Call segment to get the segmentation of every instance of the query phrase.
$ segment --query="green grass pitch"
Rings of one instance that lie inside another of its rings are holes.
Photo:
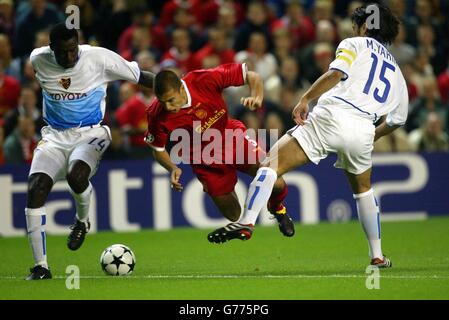
[[[361,228],[357,221],[344,224],[322,224],[310,226],[298,225],[295,238],[284,238],[275,227],[257,227],[252,239],[245,242],[236,240],[220,245],[208,243],[206,236],[209,230],[182,228],[169,231],[143,231],[136,233],[121,233],[103,232],[88,235],[84,244],[77,252],[71,252],[66,247],[66,237],[49,236],[47,241],[48,257],[54,280],[28,282],[23,279],[32,263],[31,253],[26,238],[0,238],[1,263],[0,268],[0,299],[181,299],[224,299],[272,299],[276,300],[319,299],[449,299],[449,217],[410,222],[386,222],[382,224],[383,249],[392,259],[393,269],[381,270],[380,289],[368,290],[365,285],[367,276],[365,272],[368,262],[367,245]],[[127,244],[135,252],[137,259],[136,269],[131,276],[123,277],[104,276],[99,264],[99,258],[104,248],[115,243]],[[66,288],[65,270],[67,265],[77,265],[80,269],[80,290],[70,290]]]

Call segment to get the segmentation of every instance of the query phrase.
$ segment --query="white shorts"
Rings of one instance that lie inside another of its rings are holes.
[[[330,106],[316,106],[312,112],[308,115],[305,125],[292,128],[287,133],[296,138],[304,151],[308,157],[313,163],[317,164],[323,159],[327,157],[329,153],[337,153],[338,159],[334,166],[345,170],[353,174],[360,174],[372,167],[372,161],[371,154],[373,149],[373,145],[375,132],[375,127],[371,120],[352,114],[337,106],[334,105]]]
[[[77,128],[72,128],[64,130],[57,130],[47,126],[41,129],[42,138],[37,147],[34,154],[29,175],[36,173],[44,173],[50,176],[54,182],[65,179],[71,165],[75,160],[81,160],[87,163],[91,169],[90,177],[94,176],[101,158],[111,141],[110,129],[106,126],[97,125],[93,126]]]

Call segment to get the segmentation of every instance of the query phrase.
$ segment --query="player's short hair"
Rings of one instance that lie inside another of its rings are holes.
[[[78,33],[76,29],[68,29],[65,24],[66,23],[58,23],[51,28],[49,38],[50,38],[50,42],[52,45],[56,45],[61,41],[66,41],[71,39],[75,37],[78,42]]]
[[[168,91],[174,89],[172,90],[178,91],[182,85],[181,81],[178,76],[175,72],[171,70],[166,69],[157,73],[154,79],[154,90],[155,94],[157,97],[161,97],[163,95]]]
[[[360,28],[367,20],[372,14],[369,10],[365,10],[371,5],[375,5],[379,8],[380,18],[379,22],[380,22],[379,28],[367,28],[367,36],[375,39],[384,44],[388,45],[392,43],[398,35],[400,22],[399,18],[387,7],[383,5],[374,3],[364,5],[356,9],[351,16],[351,20]]]

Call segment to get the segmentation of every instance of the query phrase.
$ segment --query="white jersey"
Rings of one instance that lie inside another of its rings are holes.
[[[57,64],[53,51],[48,46],[35,49],[31,54],[30,59],[41,87],[43,95],[43,118],[52,127],[56,129],[63,129],[96,125],[102,122],[105,111],[105,102],[107,83],[116,80],[125,80],[135,83],[139,82],[140,70],[136,62],[128,62],[119,55],[105,48],[80,45],[78,60],[74,67],[66,69]]]
[[[345,77],[339,84],[320,97],[317,107],[333,105],[333,106],[346,109],[350,112],[366,117],[375,122],[383,115],[387,115],[387,124],[391,126],[404,124],[407,118],[408,110],[408,93],[406,83],[400,69],[393,57],[383,45],[373,38],[365,37],[356,37],[343,40],[339,45],[336,52],[336,58],[331,64],[329,69],[335,69],[344,73]]]

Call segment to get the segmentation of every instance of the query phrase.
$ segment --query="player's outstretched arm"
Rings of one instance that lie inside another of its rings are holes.
[[[374,141],[376,141],[380,138],[391,133],[397,129],[405,124],[407,119],[408,113],[409,100],[408,96],[408,92],[405,80],[404,81],[403,77],[399,88],[395,88],[398,93],[400,97],[399,103],[390,113],[385,116],[380,124],[376,127]]]
[[[295,107],[293,111],[293,118],[296,124],[300,125],[304,125],[309,110],[308,103],[319,97],[323,94],[331,89],[339,83],[343,79],[345,75],[340,71],[332,69],[323,74],[319,79],[317,79],[314,83],[307,91],[302,97],[298,103]]]
[[[184,190],[182,185],[179,181],[182,174],[182,170],[178,167],[171,161],[170,156],[167,151],[159,151],[153,150],[153,155],[154,159],[168,171],[170,172],[171,176],[171,187],[175,189],[176,191],[180,191]]]
[[[381,124],[376,127],[375,132],[375,136],[374,141],[376,141],[380,138],[391,133],[401,126],[399,125],[397,125],[389,126],[385,120],[381,123]]]
[[[140,75],[138,82],[138,84],[142,85],[149,88],[153,88],[153,86],[155,74],[151,72],[141,70]]]
[[[250,90],[250,97],[242,97],[241,100],[242,105],[249,108],[250,110],[254,110],[262,106],[263,96],[264,95],[263,88],[263,83],[262,79],[258,73],[252,71],[248,71],[246,75],[246,81],[249,86]]]

